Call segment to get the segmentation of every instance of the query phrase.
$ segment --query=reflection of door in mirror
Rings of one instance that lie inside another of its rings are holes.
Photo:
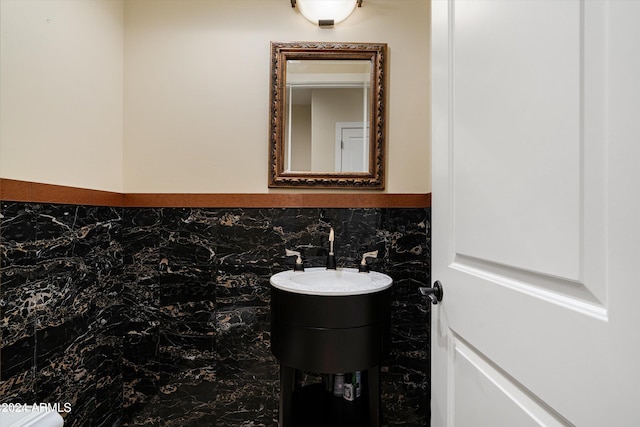
[[[367,137],[363,134],[368,127],[370,90],[370,78],[371,62],[364,60],[336,61],[292,60],[287,62],[285,125],[285,170],[290,171],[333,172],[368,172],[369,145]],[[366,161],[353,159],[347,169],[337,164],[336,160],[341,154],[336,148],[337,142],[336,127],[339,122],[360,122],[360,137],[358,157],[366,158]]]
[[[368,128],[364,126],[364,122],[338,122],[336,125],[335,172],[365,172],[369,170],[369,147]]]

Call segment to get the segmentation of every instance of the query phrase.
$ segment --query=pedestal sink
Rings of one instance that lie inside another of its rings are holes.
[[[328,270],[324,268],[308,268],[303,272],[286,271],[271,276],[271,350],[280,363],[280,427],[285,427],[291,424],[295,371],[299,370],[317,373],[330,374],[366,371],[368,403],[368,425],[378,426],[380,422],[379,397],[379,366],[388,352],[390,335],[390,297],[392,278],[379,272],[359,273],[357,269],[346,269]]]

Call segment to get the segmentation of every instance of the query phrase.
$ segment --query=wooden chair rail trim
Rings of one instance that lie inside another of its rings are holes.
[[[212,208],[311,208],[315,207],[328,208],[423,208],[431,206],[431,194],[349,193],[217,193],[213,194],[185,193],[121,193],[0,178],[0,200],[8,201],[119,207],[189,207]]]

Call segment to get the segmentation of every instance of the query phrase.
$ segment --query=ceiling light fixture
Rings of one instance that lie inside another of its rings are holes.
[[[301,14],[309,21],[321,27],[331,27],[341,22],[351,15],[356,6],[361,7],[363,0],[291,0],[291,5],[294,9],[297,6]]]

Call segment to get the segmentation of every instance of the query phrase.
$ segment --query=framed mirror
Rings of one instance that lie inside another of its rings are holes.
[[[269,161],[269,187],[343,188],[348,189],[384,189],[385,100],[386,44],[362,43],[271,42],[271,57]]]

